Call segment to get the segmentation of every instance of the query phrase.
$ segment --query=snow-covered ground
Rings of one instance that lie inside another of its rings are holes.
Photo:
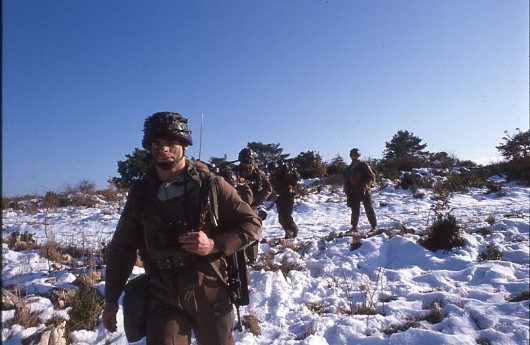
[[[288,242],[264,240],[260,246],[261,258],[258,265],[268,259],[293,269],[287,272],[250,268],[251,286],[251,303],[241,309],[241,316],[254,315],[259,321],[261,335],[255,335],[246,328],[243,332],[233,331],[237,344],[252,345],[291,344],[317,345],[368,344],[455,344],[529,344],[529,299],[513,303],[507,299],[529,292],[529,188],[510,183],[504,186],[505,195],[487,194],[485,189],[471,189],[467,194],[453,194],[449,199],[449,206],[464,231],[465,246],[448,252],[432,252],[417,244],[419,237],[434,220],[432,191],[426,188],[424,198],[414,197],[411,192],[388,187],[372,192],[380,229],[388,231],[361,240],[358,248],[351,250],[351,238],[329,236],[348,230],[350,213],[340,188],[325,187],[318,193],[312,193],[297,202],[293,216],[300,229],[299,237]],[[110,240],[119,217],[117,205],[107,204],[97,208],[62,208],[52,213],[31,215],[3,209],[2,238],[14,231],[34,233],[38,243],[44,243],[47,234],[64,243],[91,246]],[[71,287],[75,276],[70,270],[58,269],[49,274],[49,263],[34,251],[15,252],[3,245],[2,285],[22,284],[29,293],[37,296],[58,287]],[[75,331],[72,335],[73,344],[126,344],[120,309],[117,333],[106,332],[100,323],[94,330]],[[6,327],[6,322],[15,315],[13,310],[2,311],[2,343],[7,344],[20,344],[22,339],[38,331],[45,326],[27,329],[17,325]],[[283,232],[277,221],[276,210],[272,207],[264,223],[263,236],[267,240],[283,238]],[[43,323],[53,315],[53,307],[49,299],[39,296],[32,305],[32,310],[40,310]],[[488,245],[493,245],[503,253],[502,260],[477,260]],[[377,311],[374,315],[350,313],[364,305]],[[434,311],[442,315],[441,321],[432,324],[425,317]],[[365,215],[361,213],[360,230],[366,232],[369,228]],[[100,282],[95,286],[102,292],[105,282]],[[54,311],[68,317],[67,311]]]

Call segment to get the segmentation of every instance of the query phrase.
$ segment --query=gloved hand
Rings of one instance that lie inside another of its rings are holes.
[[[116,315],[119,309],[119,304],[116,302],[106,302],[104,308],[102,316],[102,320],[104,327],[108,330],[114,333],[117,329],[117,320]]]

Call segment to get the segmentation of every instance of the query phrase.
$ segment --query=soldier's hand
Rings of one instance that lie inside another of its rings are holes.
[[[214,246],[214,241],[207,236],[202,230],[197,232],[188,232],[179,236],[179,242],[184,250],[203,256],[214,253],[219,252]]]
[[[117,329],[117,322],[116,315],[118,311],[119,307],[118,303],[116,303],[106,302],[104,308],[102,316],[102,321],[105,328],[111,332],[115,332]]]

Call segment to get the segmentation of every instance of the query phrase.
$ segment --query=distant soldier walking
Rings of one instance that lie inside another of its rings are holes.
[[[352,148],[350,152],[351,163],[348,167],[345,174],[344,192],[347,198],[347,206],[351,208],[351,222],[352,228],[348,231],[356,233],[360,214],[360,203],[362,202],[369,222],[373,231],[377,226],[377,221],[374,209],[373,209],[370,189],[372,184],[375,180],[375,175],[374,173],[368,164],[359,160],[360,152],[357,148]]]
[[[264,220],[266,216],[265,212],[262,213],[258,212],[258,206],[262,205],[272,192],[272,186],[267,178],[266,174],[260,169],[255,161],[253,149],[246,147],[239,152],[238,159],[240,163],[234,170],[235,173],[238,179],[238,183],[245,183],[252,189],[252,200],[251,207],[262,220]],[[258,256],[258,243],[257,241],[246,248],[245,252],[249,263],[254,263]]]
[[[298,234],[298,228],[292,217],[294,206],[295,188],[300,178],[300,176],[294,167],[289,168],[284,164],[280,164],[276,162],[271,162],[267,165],[267,169],[270,174],[270,181],[276,194],[276,205],[278,213],[278,221],[284,230],[286,239],[291,238],[295,238]]]

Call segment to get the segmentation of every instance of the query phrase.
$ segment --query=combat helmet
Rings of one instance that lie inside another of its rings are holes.
[[[254,154],[253,150],[247,147],[248,148],[243,148],[239,153],[238,158],[239,162],[245,164],[250,164],[254,162]]]
[[[181,114],[172,112],[157,112],[146,119],[144,123],[142,146],[144,149],[149,150],[151,141],[157,138],[161,138],[180,141],[183,146],[189,146],[193,145],[192,134],[187,125],[187,119],[182,116]]]
[[[219,172],[219,176],[223,177],[228,183],[234,187],[237,185],[237,179],[236,175],[230,166],[226,165],[221,168]]]
[[[360,150],[357,148],[352,148],[350,151],[350,157],[353,153],[354,154],[358,156],[362,155],[361,154]]]

